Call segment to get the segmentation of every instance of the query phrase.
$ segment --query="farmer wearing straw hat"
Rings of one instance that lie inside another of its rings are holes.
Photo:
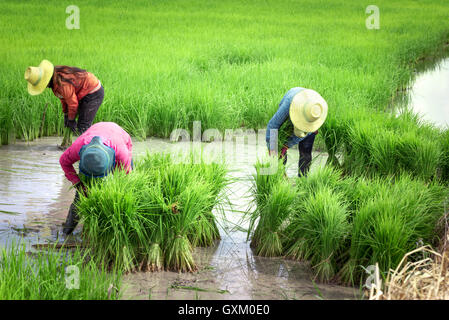
[[[73,231],[78,223],[78,217],[75,204],[79,199],[80,192],[87,196],[87,189],[76,172],[73,164],[79,160],[79,173],[86,178],[100,178],[105,176],[116,168],[124,169],[128,174],[132,167],[132,141],[128,133],[115,123],[111,122],[99,122],[92,126],[75,140],[71,146],[62,154],[59,161],[67,179],[72,182],[77,190],[74,201],[71,206],[64,226],[63,233],[67,235]]]
[[[287,161],[287,150],[298,143],[299,155],[299,176],[305,176],[309,170],[312,158],[312,151],[313,145],[317,131],[324,122],[327,116],[328,107],[326,101],[314,90],[297,87],[291,89],[285,94],[280,103],[278,110],[268,123],[266,134],[266,139],[270,155],[277,155],[278,153],[276,142],[278,139],[278,134],[281,129],[286,130],[289,135],[286,139],[288,141],[279,141],[282,145],[278,159],[282,159],[285,165]]]
[[[95,116],[104,98],[104,90],[99,80],[91,73],[85,70],[74,67],[62,66],[55,66],[47,60],[43,60],[38,67],[31,66],[26,69],[25,74],[25,79],[28,83],[28,92],[32,95],[39,95],[48,87],[52,89],[53,93],[60,99],[64,115],[64,126],[69,128],[75,133],[81,134],[91,126]],[[78,123],[75,121],[78,114]]]

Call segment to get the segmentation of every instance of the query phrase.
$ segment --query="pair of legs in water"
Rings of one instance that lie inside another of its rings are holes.
[[[299,169],[298,172],[298,176],[306,176],[310,168],[311,163],[312,159],[312,151],[314,142],[316,135],[316,133],[314,133],[309,135],[304,139],[300,142],[298,143],[299,155],[299,160],[298,165]],[[283,160],[284,166],[287,162],[287,154],[285,154]]]

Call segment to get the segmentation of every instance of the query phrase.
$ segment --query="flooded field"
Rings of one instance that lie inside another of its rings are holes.
[[[254,163],[265,151],[265,145],[259,149],[254,142],[238,139],[224,143],[203,143],[204,157],[217,160],[224,159],[228,165],[230,176],[234,179],[227,192],[231,203],[224,209],[224,217],[217,212],[219,218],[221,238],[212,248],[196,248],[194,254],[199,266],[199,271],[192,273],[160,272],[152,273],[134,273],[126,275],[124,283],[124,299],[357,299],[360,295],[359,290],[341,286],[315,284],[307,264],[279,258],[265,258],[254,256],[246,238],[246,221],[242,220],[244,212],[251,209],[250,189]],[[30,143],[19,143],[0,147],[0,243],[3,245],[23,237],[29,244],[63,240],[61,224],[65,219],[68,208],[74,197],[74,191],[64,176],[58,162],[61,151],[56,148],[61,138],[50,137],[37,140]],[[134,141],[134,156],[136,160],[146,152],[169,152],[173,154],[184,153],[191,147],[196,148],[199,144],[175,143],[160,139],[149,139],[145,141]],[[297,174],[298,149],[291,149],[289,153],[289,163],[288,175],[293,176]],[[325,163],[326,155],[316,151],[312,169]],[[82,227],[78,226],[72,238],[76,239]],[[232,148],[239,152],[231,152]]]
[[[181,142],[173,143],[166,139],[148,139],[144,141],[134,141],[133,156],[135,160],[147,152],[168,152],[174,155],[184,155],[193,150],[203,148],[203,156],[211,161],[222,161],[226,163],[233,181],[227,190],[229,205],[221,212],[216,212],[220,226],[221,240],[210,248],[195,248],[194,257],[199,266],[198,272],[189,273],[164,272],[146,273],[131,273],[124,277],[124,299],[360,299],[359,289],[331,285],[315,284],[307,264],[280,258],[266,258],[255,256],[246,238],[247,221],[243,220],[245,211],[252,210],[250,192],[255,161],[265,154],[265,145],[260,139],[258,147],[256,135],[237,136],[224,142],[200,143]],[[22,142],[0,147],[0,245],[4,246],[13,241],[24,239],[32,251],[30,244],[60,241],[64,240],[61,227],[74,196],[74,192],[59,166],[59,158],[62,152],[56,147],[61,141],[61,137],[47,137],[27,143]],[[445,59],[432,70],[419,73],[409,94],[409,107],[421,115],[423,119],[443,128],[449,124],[449,59]],[[288,151],[288,176],[295,176],[297,171],[298,152],[296,148]],[[315,150],[312,169],[324,165],[327,155]],[[82,226],[78,226],[70,240],[77,241]]]
[[[413,111],[419,114],[422,118],[422,119],[433,123],[437,126],[443,128],[448,128],[449,124],[449,58],[442,61],[432,68],[418,74],[409,93],[410,97],[409,105]]]

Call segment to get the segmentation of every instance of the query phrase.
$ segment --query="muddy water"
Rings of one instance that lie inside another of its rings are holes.
[[[434,68],[425,71],[418,74],[409,92],[409,107],[417,113],[421,115],[422,119],[433,123],[440,128],[448,128],[449,124],[449,58],[448,58],[438,63]]]
[[[254,172],[253,166],[257,159],[265,155],[265,144],[258,148],[255,139],[244,140],[241,136],[222,144],[218,142],[203,144],[205,159],[225,162],[234,181],[227,192],[231,204],[225,207],[224,218],[218,211],[221,239],[211,248],[195,248],[194,257],[200,266],[196,273],[156,272],[158,273],[135,273],[126,275],[124,285],[124,299],[327,299],[354,299],[359,297],[359,291],[351,288],[329,285],[314,284],[310,270],[306,264],[279,258],[265,258],[254,256],[246,238],[247,223],[243,218],[243,212],[251,209],[250,189],[251,185],[251,176]],[[64,239],[61,232],[61,224],[65,219],[68,208],[75,195],[59,166],[58,160],[61,153],[56,147],[62,138],[41,138],[31,143],[19,143],[0,147],[0,245],[23,238],[30,244]],[[134,141],[134,157],[137,159],[147,152],[168,152],[182,155],[201,146],[197,144],[183,143],[171,143],[167,140],[159,139],[149,139],[141,142]],[[298,149],[291,149],[288,155],[288,175],[293,176],[297,174]],[[312,170],[326,162],[326,155],[315,152]],[[79,226],[71,238],[76,239],[83,226]]]

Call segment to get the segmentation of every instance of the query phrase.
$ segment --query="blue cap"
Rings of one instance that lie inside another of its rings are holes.
[[[94,136],[90,143],[82,147],[79,152],[80,158],[79,169],[81,173],[89,177],[100,178],[105,176],[114,168],[115,164],[115,152],[113,148],[109,147],[104,144],[99,136]]]

